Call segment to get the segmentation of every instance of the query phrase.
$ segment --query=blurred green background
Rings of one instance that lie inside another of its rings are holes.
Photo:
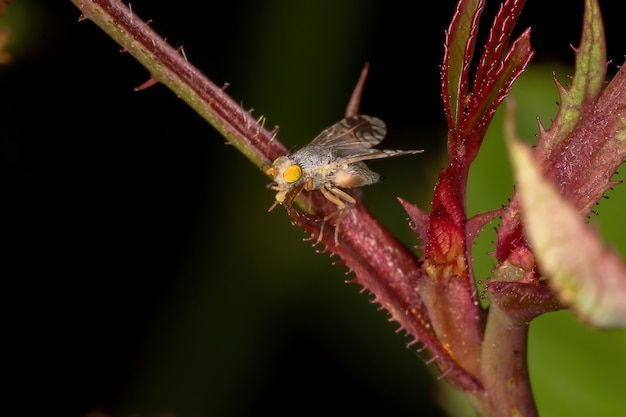
[[[447,410],[469,416],[464,400],[448,390],[407,340],[358,287],[346,283],[346,269],[310,246],[281,209],[266,213],[274,197],[265,187],[269,180],[165,87],[158,85],[138,93],[132,90],[148,78],[147,72],[90,21],[78,22],[79,11],[69,2],[15,0],[0,18],[0,28],[11,32],[11,62],[0,66],[0,124],[3,262],[6,306],[5,367],[12,398],[24,413],[41,406],[60,415],[77,416],[95,410],[151,417],[167,410],[177,416],[241,416],[379,412],[388,415],[444,416]],[[361,109],[388,122],[387,148],[425,148],[426,154],[370,164],[387,179],[364,190],[367,205],[410,248],[417,243],[395,198],[400,196],[427,209],[439,168],[445,165],[445,123],[439,92],[439,65],[443,52],[443,37],[456,1],[435,2],[422,12],[405,3],[384,1],[233,1],[227,4],[133,0],[132,8],[175,46],[183,45],[188,59],[218,84],[229,83],[228,92],[255,115],[267,117],[266,126],[280,125],[278,137],[291,149],[302,145],[341,117],[364,62],[371,64]],[[542,316],[530,325],[530,372],[541,416],[626,416],[622,377],[626,372],[626,331],[589,331],[566,311]],[[551,72],[566,84],[574,56],[569,45],[579,44],[582,3],[562,0],[540,5],[529,1],[518,28],[532,26],[536,60],[515,86],[520,136],[534,142],[538,116],[547,128],[559,102]],[[513,187],[498,114],[471,174],[467,210],[472,214],[505,205]],[[610,192],[591,221],[611,247],[626,255],[624,208],[626,195],[623,185]],[[601,1],[608,33],[609,58],[621,65],[625,49],[614,3]],[[496,221],[481,234],[474,248],[477,278],[489,277]],[[490,17],[499,4],[490,1],[485,15]]]

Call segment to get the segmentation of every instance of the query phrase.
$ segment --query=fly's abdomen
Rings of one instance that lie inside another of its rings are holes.
[[[356,162],[343,167],[339,169],[333,174],[332,181],[336,186],[347,188],[357,187],[372,184],[378,182],[381,177],[379,174],[372,171],[362,162]]]

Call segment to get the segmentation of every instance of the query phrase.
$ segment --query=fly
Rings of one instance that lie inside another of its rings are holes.
[[[375,183],[381,179],[380,175],[372,171],[365,165],[364,161],[420,153],[424,150],[382,150],[373,148],[382,141],[386,134],[386,127],[383,121],[375,117],[364,115],[355,115],[346,118],[323,131],[307,145],[290,155],[278,157],[266,172],[275,179],[268,187],[277,192],[274,204],[269,208],[270,212],[277,204],[282,204],[290,210],[293,201],[303,190],[310,191],[319,190],[323,196],[337,207],[337,211],[324,217],[317,243],[321,240],[324,223],[332,217],[337,216],[335,227],[335,243],[337,244],[339,222],[356,203],[355,199],[342,189],[358,187]]]

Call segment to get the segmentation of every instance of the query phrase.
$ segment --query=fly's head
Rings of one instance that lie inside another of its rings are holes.
[[[273,177],[273,182],[269,184],[269,188],[276,191],[275,202],[270,208],[270,210],[274,208],[277,203],[290,205],[293,200],[302,189],[302,183],[304,182],[303,173],[301,166],[288,156],[281,156],[274,161],[271,167],[266,170],[267,174]]]

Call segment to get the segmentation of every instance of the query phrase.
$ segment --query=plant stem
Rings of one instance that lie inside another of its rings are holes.
[[[492,416],[538,417],[530,383],[527,362],[527,352],[528,324],[516,324],[504,311],[499,308],[497,303],[491,303],[484,339],[481,364],[481,381],[485,389],[473,398],[476,409],[483,415]]]

